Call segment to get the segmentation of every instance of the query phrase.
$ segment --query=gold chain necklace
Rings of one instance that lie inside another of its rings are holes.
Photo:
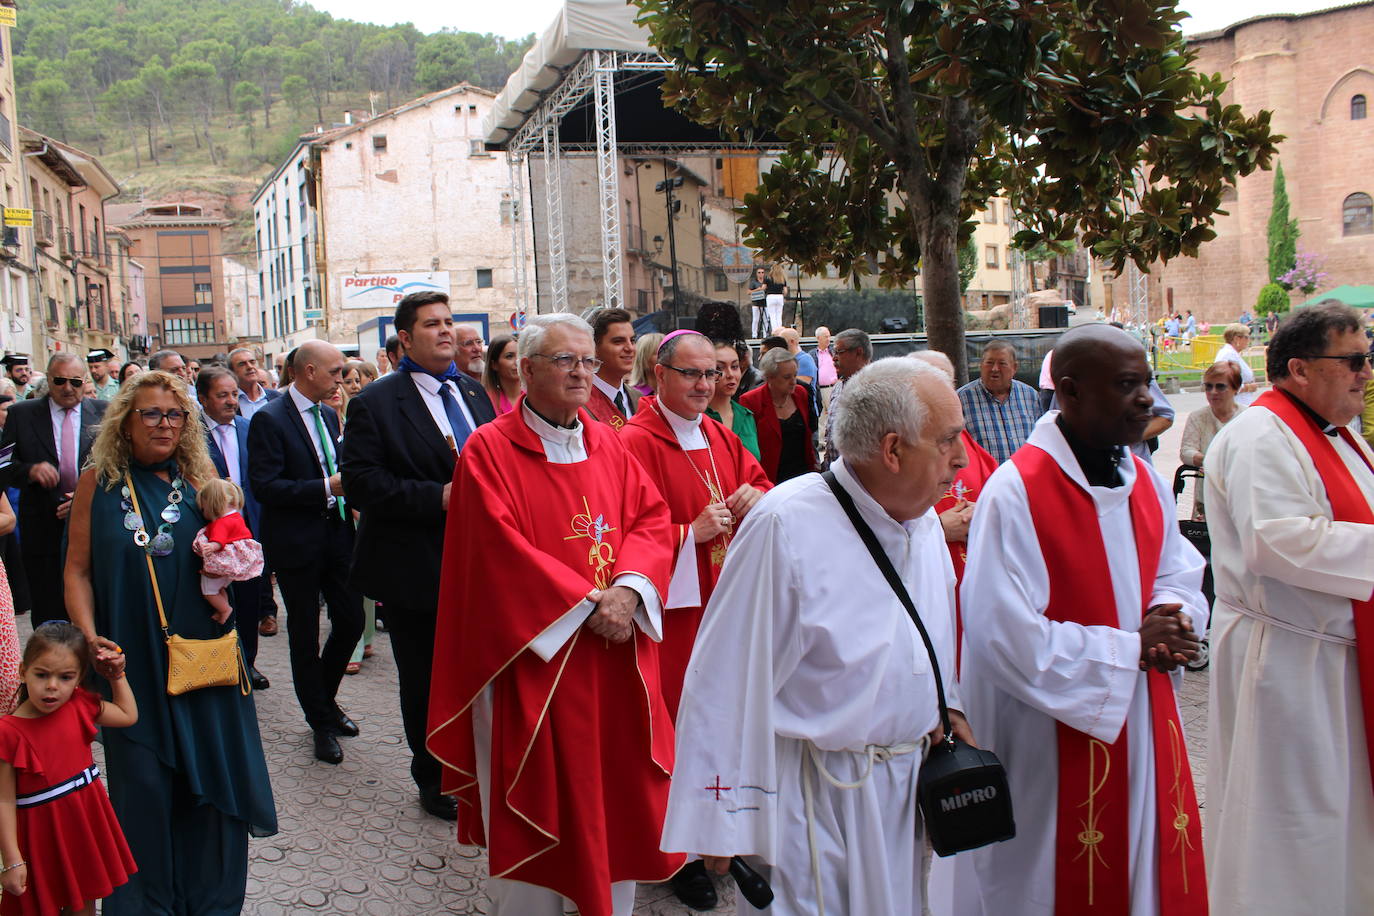
[[[724,504],[723,484],[716,465],[710,439],[702,423],[698,427],[706,444],[711,474],[714,478],[714,483],[696,464],[678,439],[674,429],[655,399],[652,406],[668,427],[689,465],[706,488],[709,502]],[[722,565],[726,550],[733,537],[733,518],[727,524],[727,531],[717,537],[723,541],[711,549],[711,557],[713,565]]]

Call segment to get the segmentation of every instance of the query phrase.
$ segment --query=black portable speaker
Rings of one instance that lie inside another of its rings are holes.
[[[917,793],[928,837],[936,854],[942,857],[1013,838],[1015,829],[1011,799],[1004,768],[992,752],[973,747],[957,739],[940,741],[930,752],[920,770]]]

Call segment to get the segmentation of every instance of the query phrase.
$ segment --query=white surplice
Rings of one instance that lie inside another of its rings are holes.
[[[916,916],[922,912],[922,832],[915,793],[923,739],[938,723],[935,681],[922,639],[821,476],[812,473],[786,482],[765,495],[747,516],[733,542],[695,643],[677,721],[677,752],[662,849],[716,855],[755,855],[770,865],[776,916],[819,914],[809,835],[816,839],[825,916]],[[831,468],[875,533],[908,589],[934,642],[942,672],[954,671],[953,573],[939,520],[932,512],[902,525],[891,518],[838,460]],[[916,749],[871,762],[865,748],[903,746]],[[857,788],[838,788],[817,774],[811,753],[836,781],[862,783]],[[809,832],[803,782],[812,790],[814,815]],[[946,689],[951,707],[961,706],[947,673]],[[741,897],[740,913],[753,912]]]
[[[1004,463],[985,484],[973,521],[961,594],[965,643],[961,687],[978,743],[996,752],[1007,770],[1017,829],[1015,839],[974,851],[974,863],[986,916],[1053,916],[1058,772],[1056,720],[1111,744],[1127,728],[1130,773],[1129,818],[1132,914],[1150,916],[1158,912],[1156,871],[1157,841],[1153,742],[1145,674],[1139,670],[1142,606],[1139,566],[1128,501],[1137,474],[1129,456],[1120,464],[1121,487],[1090,487],[1050,411],[1038,422],[1026,444],[1043,448],[1094,501],[1098,518],[1053,520],[1056,525],[1099,525],[1109,565],[1120,628],[1051,621],[1044,615],[1049,601],[1049,577],[1029,510],[1024,481],[1013,462]],[[1206,632],[1207,612],[1199,587],[1205,563],[1197,552],[1178,532],[1173,494],[1147,464],[1164,516],[1165,535],[1151,604],[1181,603],[1200,635]]]
[[[1374,526],[1334,521],[1326,491],[1304,446],[1282,420],[1264,407],[1251,407],[1221,430],[1205,457],[1206,498],[1217,599],[1211,643],[1210,702],[1205,834],[1212,913],[1262,916],[1299,913],[1374,914],[1374,804],[1360,695],[1351,599],[1368,599],[1374,589]],[[1374,504],[1374,476],[1347,442],[1337,437],[1332,443],[1369,501]]]

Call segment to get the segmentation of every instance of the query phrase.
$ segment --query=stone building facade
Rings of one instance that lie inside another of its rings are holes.
[[[1240,105],[1248,115],[1265,108],[1273,112],[1272,129],[1288,138],[1279,146],[1292,215],[1300,225],[1299,251],[1321,256],[1329,276],[1324,288],[1370,282],[1374,253],[1374,122],[1370,109],[1374,93],[1374,2],[1365,1],[1310,13],[1260,16],[1187,39],[1200,72],[1219,73],[1230,82],[1223,101]],[[1218,238],[1202,247],[1198,258],[1182,258],[1151,268],[1150,279],[1151,320],[1159,318],[1165,310],[1188,311],[1213,324],[1232,321],[1244,310],[1252,310],[1267,277],[1267,226],[1272,204],[1273,172],[1259,172],[1241,180],[1216,227]],[[1128,297],[1125,281],[1116,281],[1106,295],[1124,309]],[[1294,303],[1307,298],[1295,291]]]

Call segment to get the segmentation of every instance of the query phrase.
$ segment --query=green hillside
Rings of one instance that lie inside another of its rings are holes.
[[[344,110],[385,110],[418,95],[464,81],[499,89],[533,41],[533,34],[517,41],[462,31],[456,10],[454,28],[426,35],[409,24],[387,27],[340,19],[291,0],[31,0],[21,7],[13,44],[19,122],[96,154],[123,186],[126,201],[188,191],[231,197],[250,191],[289,152],[301,132],[340,121]]]

